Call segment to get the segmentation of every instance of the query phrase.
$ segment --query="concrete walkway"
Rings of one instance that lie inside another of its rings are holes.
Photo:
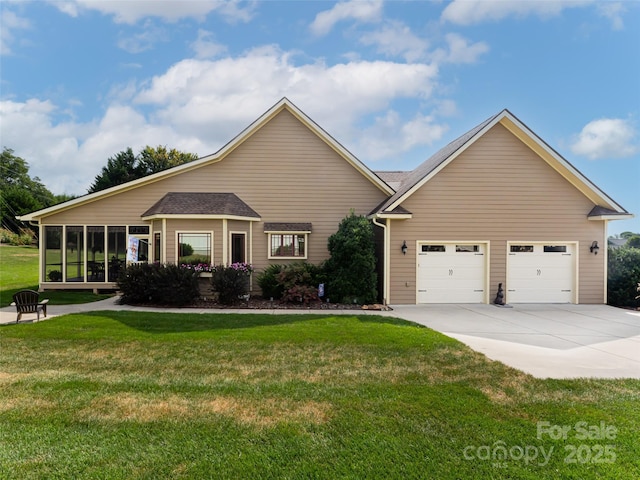
[[[105,310],[150,311],[181,313],[245,313],[278,314],[284,313],[369,314],[399,317],[428,327],[457,339],[491,359],[496,360],[540,378],[640,378],[640,312],[620,309],[602,305],[539,305],[517,305],[512,308],[489,305],[392,305],[393,311],[337,310],[268,310],[184,308],[155,308],[118,305],[116,296],[99,302],[77,305],[49,306],[47,319],[63,314]],[[0,309],[0,324],[15,323],[16,315],[14,306]],[[35,321],[36,314],[23,315],[21,323]]]

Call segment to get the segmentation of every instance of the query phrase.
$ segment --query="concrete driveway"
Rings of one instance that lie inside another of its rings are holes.
[[[535,304],[522,304],[506,307],[491,305],[441,305],[393,306],[393,315],[421,324],[455,338],[488,357],[541,378],[574,378],[583,377],[606,378],[640,378],[640,312],[620,309],[603,305]]]
[[[317,312],[306,310],[286,310],[286,313],[372,314],[399,317],[431,328],[457,339],[491,359],[499,361],[540,378],[640,378],[640,312],[619,309],[603,305],[543,305],[537,304],[500,307],[492,305],[470,304],[460,305],[443,304],[439,305],[395,305],[392,311],[370,311],[336,310]],[[184,313],[185,309],[159,309],[118,305],[116,296],[102,301],[82,305],[49,306],[47,318],[68,313],[102,310],[158,311]],[[0,324],[15,323],[15,307],[0,308]],[[249,313],[249,310],[218,310],[216,313]],[[190,313],[213,313],[208,309],[189,309]],[[260,313],[282,313],[282,310],[260,310]],[[31,314],[23,321],[33,321],[35,314]]]

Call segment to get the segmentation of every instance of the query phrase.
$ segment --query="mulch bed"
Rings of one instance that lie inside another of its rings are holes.
[[[271,310],[276,309],[281,310],[294,309],[298,310],[302,309],[313,310],[390,310],[390,308],[382,305],[371,305],[349,304],[318,302],[311,302],[307,304],[284,303],[279,301],[272,301],[258,297],[251,297],[248,302],[243,301],[231,306],[223,305],[211,300],[200,299],[187,307],[187,308],[236,309]]]

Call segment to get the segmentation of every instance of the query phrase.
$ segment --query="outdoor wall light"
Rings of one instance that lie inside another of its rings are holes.
[[[597,241],[593,241],[590,247],[590,252],[594,254],[595,255],[597,255],[599,250],[598,242]]]
[[[405,255],[406,255],[408,248],[406,242],[407,241],[403,241],[402,248],[401,246],[401,250],[404,256]]]

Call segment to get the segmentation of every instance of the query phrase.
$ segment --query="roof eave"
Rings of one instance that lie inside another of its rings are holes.
[[[624,214],[614,214],[600,215],[588,216],[588,220],[592,221],[613,220],[623,220],[635,218],[635,215],[628,213]]]
[[[499,116],[498,122],[506,128],[526,145],[542,158],[555,170],[582,193],[597,205],[606,205],[606,207],[623,215],[628,213],[625,209],[605,193],[561,155],[551,147],[526,125],[508,110],[504,110]]]
[[[365,165],[285,97],[283,98],[250,124],[216,152],[191,162],[184,164],[141,178],[97,192],[79,197],[60,204],[33,212],[16,218],[22,221],[38,221],[43,217],[58,213],[83,204],[92,202],[113,195],[203,166],[207,164],[219,162],[251,136],[270,120],[284,109],[289,111],[362,174],[387,195],[392,195],[395,191]]]
[[[230,220],[253,221],[261,221],[261,217],[246,216],[225,214],[152,214],[154,215],[143,216],[140,218],[144,221],[149,221],[163,219],[185,219],[208,220]]]
[[[370,218],[393,219],[398,219],[396,220],[405,219],[409,219],[413,218],[413,214],[409,213],[400,213],[382,212],[378,212],[371,215],[370,214]]]
[[[435,168],[419,181],[415,184],[406,192],[399,196],[390,204],[385,206],[385,210],[392,210],[397,207],[436,175],[462,153],[467,149],[479,138],[499,122],[502,115],[508,111],[504,110],[499,114],[497,115],[482,128],[471,137],[462,145],[458,148]]]

